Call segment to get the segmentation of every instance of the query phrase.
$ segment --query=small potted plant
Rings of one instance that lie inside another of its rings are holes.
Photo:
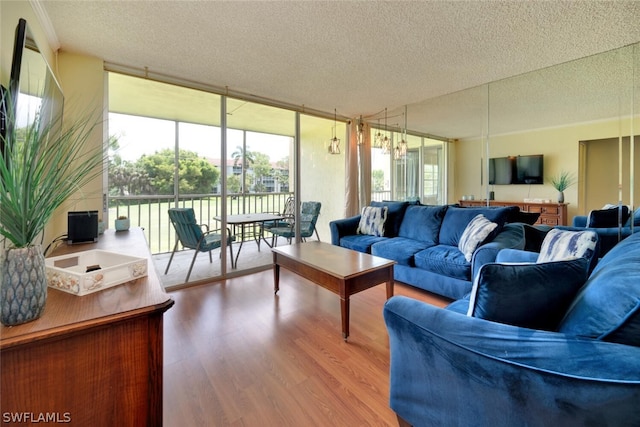
[[[115,227],[116,231],[125,231],[129,229],[130,227],[130,221],[126,215],[120,215],[115,221]]]
[[[558,192],[558,203],[564,203],[564,190],[576,183],[575,182],[575,178],[571,173],[566,171],[561,171],[558,175],[551,178],[550,180],[552,185]]]

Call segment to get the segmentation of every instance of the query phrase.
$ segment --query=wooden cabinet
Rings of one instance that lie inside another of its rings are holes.
[[[8,417],[22,417],[21,425],[40,425],[44,420],[88,426],[114,425],[125,426],[162,425],[163,331],[163,313],[173,305],[173,301],[163,289],[157,276],[142,230],[137,228],[124,232],[109,230],[94,244],[61,247],[52,255],[57,255],[93,249],[104,249],[132,255],[149,257],[148,276],[111,288],[85,296],[77,296],[50,288],[43,316],[35,321],[12,327],[0,326],[0,398],[3,421]]]
[[[561,225],[567,225],[567,203],[551,203],[529,202],[501,201],[489,200],[489,206],[518,206],[522,212],[537,213],[541,213],[536,224],[552,226]],[[459,205],[466,207],[478,207],[487,205],[487,200],[460,200]]]

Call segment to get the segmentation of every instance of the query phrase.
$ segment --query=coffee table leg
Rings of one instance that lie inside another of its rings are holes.
[[[340,297],[341,309],[342,327],[342,331],[343,339],[346,341],[349,335],[349,317],[350,301],[348,296],[346,297]]]
[[[391,298],[393,296],[394,292],[394,283],[393,272],[393,268],[392,266],[389,270],[389,278],[386,284],[386,289],[387,299]]]
[[[273,267],[274,279],[274,294],[277,294],[279,287],[280,268],[279,264],[275,263],[274,263]]]

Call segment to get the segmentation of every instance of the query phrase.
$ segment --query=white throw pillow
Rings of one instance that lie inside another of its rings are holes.
[[[584,257],[591,259],[593,257],[598,238],[596,233],[592,231],[571,231],[565,230],[553,229],[548,232],[543,241],[537,261],[538,263],[569,260]]]
[[[459,250],[464,254],[466,260],[470,262],[474,251],[490,234],[497,226],[497,224],[488,220],[484,215],[480,214],[471,220],[465,229],[460,239],[458,246]]]
[[[356,233],[377,236],[384,236],[384,230],[388,209],[386,206],[382,207],[374,207],[368,206],[363,208],[359,224]]]

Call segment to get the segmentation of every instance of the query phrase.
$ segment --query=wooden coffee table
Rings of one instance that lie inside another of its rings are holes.
[[[387,299],[393,296],[394,281],[393,276],[395,261],[382,258],[321,242],[314,241],[273,248],[274,293],[278,293],[279,285],[280,266],[285,268],[340,296],[342,324],[342,333],[345,341],[349,335],[349,297],[354,294],[386,281],[386,287]]]

